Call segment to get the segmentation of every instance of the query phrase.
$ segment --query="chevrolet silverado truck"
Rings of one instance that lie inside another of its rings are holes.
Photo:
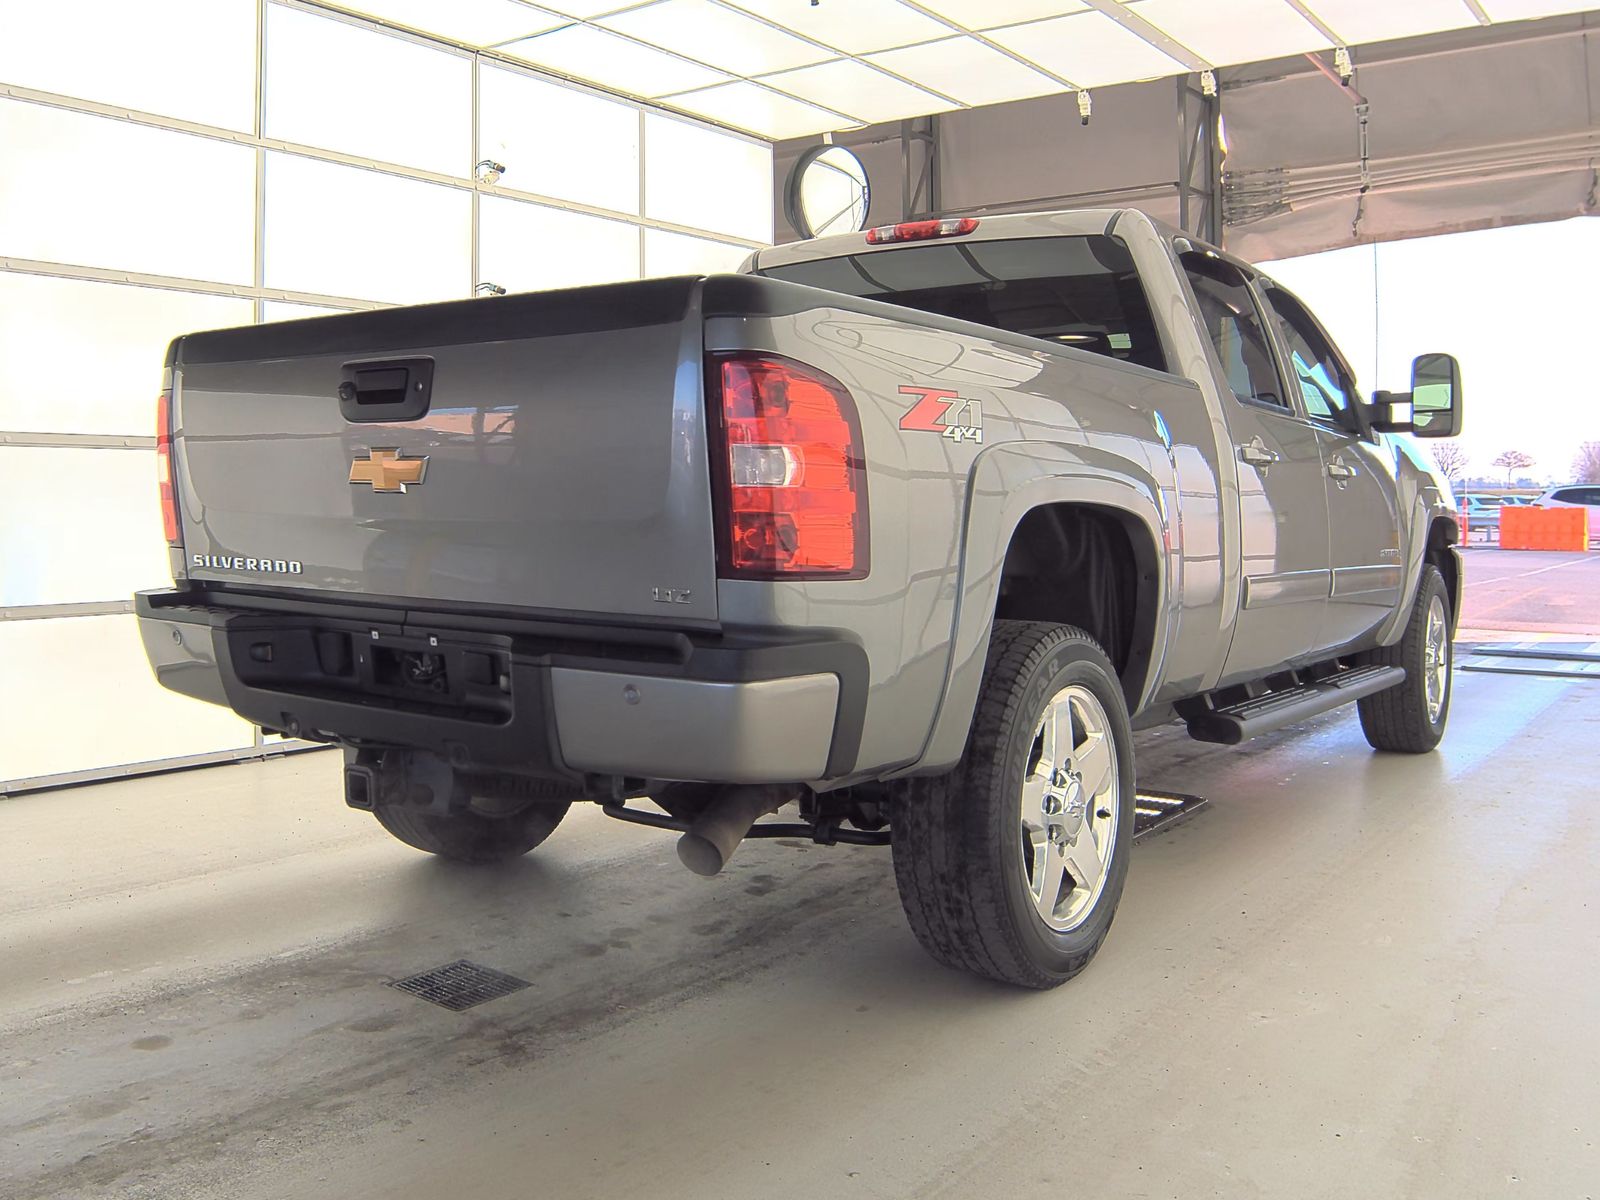
[[[343,746],[345,799],[411,847],[476,864],[524,854],[549,836],[575,801],[596,801],[612,815],[676,830],[685,864],[715,874],[744,836],[803,832],[822,842],[889,843],[906,917],[920,942],[941,962],[1020,986],[1051,987],[1081,971],[1105,938],[1124,885],[1135,819],[1134,729],[1182,720],[1195,738],[1227,744],[1353,702],[1376,749],[1424,753],[1440,742],[1450,706],[1451,637],[1463,587],[1451,490],[1411,436],[1453,436],[1461,426],[1459,369],[1446,354],[1417,358],[1410,393],[1359,393],[1350,366],[1303,303],[1258,270],[1133,210],[934,219],[758,251],[737,274],[673,278],[331,316],[182,336],[168,350],[156,448],[175,586],[136,597],[143,642],[161,684],[288,735]]]

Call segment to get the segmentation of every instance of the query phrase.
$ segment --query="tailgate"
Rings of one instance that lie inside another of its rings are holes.
[[[704,416],[698,280],[669,279],[371,312],[191,335],[175,343],[174,451],[186,562],[193,579],[400,600],[534,609],[565,615],[646,617],[700,623],[716,620],[716,569]],[[420,392],[426,392],[426,412],[410,415]]]

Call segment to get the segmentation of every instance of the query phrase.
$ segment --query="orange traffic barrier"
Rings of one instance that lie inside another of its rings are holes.
[[[1502,549],[1571,551],[1586,551],[1588,547],[1588,511],[1582,506],[1555,508],[1507,505],[1500,510],[1499,544]]]

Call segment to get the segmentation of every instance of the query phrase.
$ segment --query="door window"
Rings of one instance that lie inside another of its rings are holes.
[[[1181,262],[1196,297],[1198,316],[1236,397],[1287,407],[1279,393],[1280,384],[1261,318],[1242,273],[1227,262],[1198,252],[1181,255]]]
[[[1273,285],[1267,285],[1265,293],[1289,353],[1289,364],[1309,417],[1341,424],[1351,411],[1356,395],[1353,378],[1329,340],[1302,304],[1292,295]]]

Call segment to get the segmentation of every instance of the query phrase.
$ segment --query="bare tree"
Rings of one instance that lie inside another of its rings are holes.
[[[1581,444],[1573,465],[1573,478],[1575,482],[1589,484],[1600,484],[1600,441],[1589,441]]]
[[[1453,439],[1438,441],[1431,446],[1434,460],[1447,479],[1453,482],[1460,478],[1469,461],[1469,456],[1459,442]]]
[[[1511,479],[1515,472],[1524,470],[1533,465],[1536,460],[1531,456],[1519,450],[1510,450],[1503,452],[1491,461],[1491,465],[1500,468],[1505,472],[1507,486],[1511,486]]]

